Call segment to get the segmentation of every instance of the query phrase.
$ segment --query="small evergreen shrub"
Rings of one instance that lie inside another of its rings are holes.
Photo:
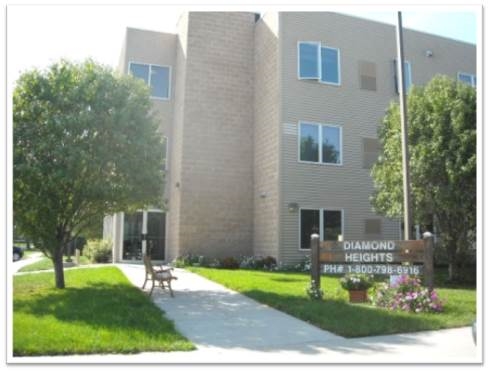
[[[237,269],[240,267],[240,263],[233,257],[226,257],[222,259],[221,258],[219,267],[225,269]]]
[[[112,259],[112,245],[111,241],[102,239],[94,239],[92,240],[88,240],[85,251],[85,253],[89,260],[93,263],[109,263]]]

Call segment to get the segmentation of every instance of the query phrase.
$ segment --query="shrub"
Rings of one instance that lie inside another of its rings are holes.
[[[262,261],[264,269],[265,268],[271,270],[275,268],[277,264],[277,263],[275,258],[271,256],[266,256]]]
[[[190,266],[200,266],[204,258],[203,256],[194,255],[194,254],[189,253],[184,255],[183,255],[175,259],[174,264],[177,267],[182,268]]]
[[[399,277],[391,288],[386,284],[381,285],[377,290],[373,298],[374,305],[387,308],[391,310],[399,310],[417,313],[422,312],[441,312],[443,309],[443,303],[435,290],[430,292],[427,288],[421,286],[420,280],[415,277],[410,277],[405,275]]]
[[[196,255],[189,253],[184,255],[180,256],[173,260],[172,265],[178,268],[183,268],[191,266],[204,267],[219,267],[219,261],[215,259],[211,260],[211,259],[202,255]]]
[[[310,299],[316,300],[320,300],[322,299],[324,294],[323,292],[324,291],[317,287],[317,286],[314,280],[311,280],[310,285],[306,288],[306,292]]]
[[[311,268],[311,259],[309,255],[308,255],[304,257],[302,261],[294,265],[293,268],[294,271],[303,272],[310,272]]]
[[[240,259],[239,267],[245,269],[266,269],[270,270],[275,269],[277,265],[275,257],[268,256],[264,258],[259,256],[258,257],[252,256],[243,256]]]
[[[112,245],[111,241],[107,240],[99,239],[94,239],[92,240],[88,240],[85,251],[87,256],[91,262],[100,263],[107,263],[111,261],[112,255]]]
[[[227,269],[238,269],[240,266],[239,262],[233,257],[226,257],[220,260],[220,268]]]
[[[368,276],[364,274],[348,274],[340,279],[340,283],[343,289],[348,290],[366,290],[373,286],[373,276]]]

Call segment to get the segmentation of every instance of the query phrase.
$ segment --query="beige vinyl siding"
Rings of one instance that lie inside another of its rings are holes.
[[[156,99],[152,98],[153,107],[163,135],[169,137],[171,142],[171,134],[173,118],[173,107],[175,79],[175,62],[177,38],[176,34],[171,34],[128,28],[126,35],[126,44],[124,70],[127,74],[130,61],[131,62],[166,66],[170,67],[171,86],[170,87],[170,99],[166,100]]]
[[[365,220],[379,218],[372,210],[369,200],[373,187],[369,169],[364,169],[363,138],[376,138],[378,126],[390,101],[398,98],[395,92],[392,62],[396,55],[395,40],[395,27],[335,13],[309,12],[305,13],[282,13],[280,17],[280,45],[282,65],[281,74],[281,126],[280,215],[281,221],[280,244],[284,261],[297,261],[302,254],[299,250],[299,213],[289,213],[287,206],[289,202],[297,202],[301,208],[340,208],[344,210],[344,239],[368,238],[365,232]],[[405,58],[411,62],[413,84],[425,84],[437,73],[444,73],[456,78],[456,72],[464,68],[469,72],[475,70],[475,46],[412,31],[405,30]],[[333,166],[299,163],[297,129],[298,121],[309,121],[342,126],[342,166]],[[340,49],[341,86],[323,85],[313,80],[297,80],[297,41],[318,40],[324,45]],[[376,65],[376,91],[360,89],[359,80],[359,61],[368,61]],[[382,238],[399,238],[399,222],[394,220],[382,219]],[[433,58],[426,57],[426,49],[433,50]]]
[[[267,13],[257,23],[255,29],[255,61],[254,106],[254,179],[253,254],[257,256],[272,256],[280,261],[279,252],[279,195],[278,188],[279,166],[279,115],[280,111],[279,90],[279,55],[278,32],[278,13]]]
[[[166,224],[165,229],[172,232],[179,229],[173,216],[175,202],[171,201],[172,197],[173,169],[172,162],[174,138],[173,132],[174,124],[174,107],[176,75],[178,70],[176,67],[177,45],[177,35],[132,28],[126,28],[125,42],[121,56],[121,60],[119,64],[119,69],[122,73],[129,74],[129,64],[132,62],[146,64],[168,66],[170,67],[170,99],[166,100],[156,99],[151,99],[154,116],[158,122],[160,131],[163,136],[167,138],[167,168],[165,176],[165,191],[163,197],[168,200],[169,209],[167,213]],[[174,237],[171,233],[167,233],[165,242],[166,248],[165,256],[167,260],[171,259],[176,256]],[[122,249],[122,241],[117,242],[118,249]],[[122,223],[122,215],[116,219],[118,223]],[[117,251],[118,257],[120,256],[120,251]]]
[[[177,29],[178,35],[175,51],[175,67],[173,75],[175,81],[174,90],[174,115],[172,131],[173,136],[170,144],[169,151],[171,154],[169,157],[169,166],[171,173],[171,178],[169,182],[167,179],[166,188],[170,191],[169,204],[168,202],[169,211],[167,215],[167,238],[166,253],[168,260],[172,260],[182,254],[179,249],[180,243],[180,215],[181,199],[180,184],[182,164],[183,138],[184,107],[186,80],[187,48],[188,22],[189,13],[185,13],[180,17]]]

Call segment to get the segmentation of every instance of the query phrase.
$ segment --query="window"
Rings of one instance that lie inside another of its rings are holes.
[[[322,124],[300,122],[299,127],[300,134],[299,135],[299,160],[306,162],[313,162],[317,163],[342,165],[341,147],[342,137],[341,128],[342,127]]]
[[[300,160],[302,161],[319,162],[319,125],[313,124],[308,124],[304,123],[300,125]]]
[[[326,47],[321,47],[321,82],[330,84],[339,85],[340,83],[340,75],[339,50],[334,48]]]
[[[406,92],[409,92],[409,90],[412,84],[412,78],[411,65],[409,61],[404,61],[404,81]],[[395,85],[396,91],[399,95],[400,89],[398,86],[398,79],[397,60],[394,60],[394,71]]]
[[[301,242],[300,249],[310,249],[310,237],[312,233],[319,233],[320,227],[320,210],[312,210],[302,209],[300,212],[300,222],[301,238]]]
[[[320,237],[320,240],[333,240],[337,241],[339,236],[343,234],[343,214],[342,210],[318,209],[300,209],[300,249],[306,250],[310,249],[310,237],[312,233],[319,233]]]
[[[458,81],[465,83],[473,87],[476,87],[476,76],[473,74],[466,73],[462,72],[457,73],[457,77]]]
[[[318,80],[323,83],[336,85],[340,85],[340,54],[339,49],[326,46],[321,46],[321,43],[317,42],[298,42],[298,75],[299,79],[311,79]]]
[[[151,97],[156,98],[165,99],[169,99],[170,95],[170,67],[166,66],[160,66],[148,64],[132,63],[132,61],[129,65],[129,71],[134,77],[142,79],[146,84],[150,86],[151,90]]]
[[[316,42],[302,42],[298,44],[299,64],[299,79],[319,79],[319,56],[320,44]]]

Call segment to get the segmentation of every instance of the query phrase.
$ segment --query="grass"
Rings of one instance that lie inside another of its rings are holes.
[[[310,275],[303,273],[277,272],[269,272],[245,270],[232,270],[191,267],[190,270],[260,302],[308,322],[323,329],[345,337],[358,337],[443,329],[470,325],[475,318],[476,304],[476,293],[474,288],[435,288],[441,298],[446,301],[444,313],[421,313],[415,314],[396,311],[391,311],[366,304],[352,304],[348,302],[348,293],[341,288],[338,277],[321,276],[321,286],[325,294],[323,301],[310,300],[305,291],[310,282]]]
[[[134,353],[146,351],[183,351],[196,349],[193,345],[176,331],[172,322],[165,318],[160,309],[154,305],[146,295],[131,284],[117,267],[103,267],[88,269],[80,269],[65,271],[66,289],[54,289],[54,273],[43,273],[14,276],[13,307],[13,344],[15,356],[75,354]]]
[[[29,272],[47,270],[53,269],[53,265],[52,260],[46,257],[43,257],[42,259],[31,264],[25,266],[20,269],[19,268],[19,272]],[[80,256],[80,265],[86,265],[90,263],[88,258],[84,256]],[[75,259],[72,256],[72,258],[73,263]],[[64,259],[65,263],[66,261],[66,256]]]

